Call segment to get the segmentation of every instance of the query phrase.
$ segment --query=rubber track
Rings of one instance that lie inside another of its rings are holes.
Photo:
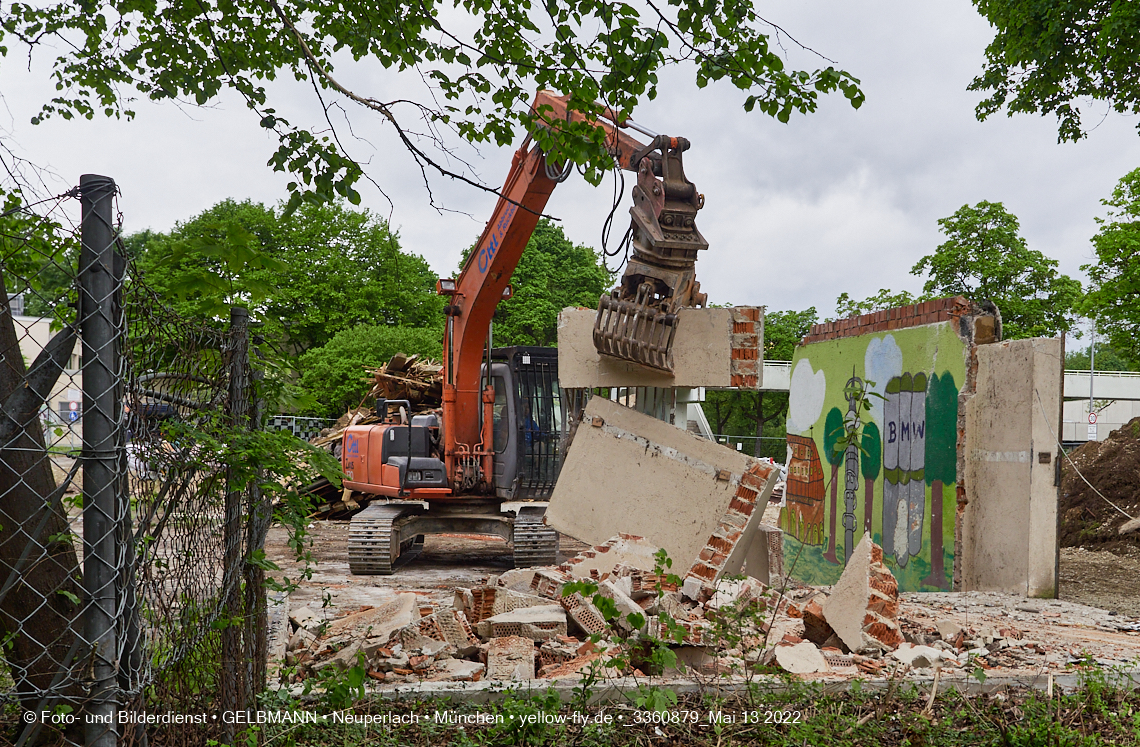
[[[422,548],[422,541],[419,537],[406,541],[403,547],[392,548],[393,524],[399,519],[414,512],[416,506],[373,504],[352,518],[349,530],[348,549],[350,572],[355,575],[390,575],[395,571],[396,562],[404,551]]]
[[[513,549],[514,567],[519,568],[550,565],[556,564],[558,548],[558,535],[555,530],[543,524],[541,513],[521,511],[515,521],[513,531]]]

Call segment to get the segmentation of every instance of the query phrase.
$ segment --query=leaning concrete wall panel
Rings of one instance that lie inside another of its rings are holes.
[[[605,399],[597,396],[591,399],[569,449],[546,515],[547,524],[565,534],[597,546],[620,532],[641,536],[666,550],[674,562],[673,571],[681,574],[698,555],[732,501],[739,481],[752,461],[739,453]]]

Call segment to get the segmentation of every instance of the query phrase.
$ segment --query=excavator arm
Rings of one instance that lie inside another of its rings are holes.
[[[528,137],[516,152],[493,214],[456,280],[439,280],[438,292],[449,297],[444,345],[443,442],[448,478],[454,492],[490,491],[493,480],[492,415],[494,392],[480,377],[491,320],[499,302],[505,297],[514,271],[555,186],[562,178],[562,165],[548,163],[541,148]],[[595,124],[604,130],[611,155],[622,169],[638,172],[631,236],[634,253],[621,286],[603,300],[594,339],[601,353],[671,369],[668,351],[677,305],[704,304],[691,270],[698,249],[707,247],[692,221],[703,200],[684,176],[680,154],[690,146],[687,140],[656,135],[626,120],[607,108]],[[540,122],[589,121],[567,107],[567,99],[540,90],[531,109]],[[647,146],[622,131],[626,126],[653,137]],[[640,333],[648,341],[639,346],[634,338]],[[658,352],[646,356],[642,349],[647,346]]]
[[[453,490],[490,489],[493,453],[491,432],[493,392],[481,382],[480,374],[491,318],[509,286],[509,282],[563,169],[547,162],[544,152],[528,137],[516,152],[493,214],[456,280],[440,280],[438,292],[449,297],[444,345],[443,438],[446,465]],[[604,129],[613,155],[622,168],[630,169],[643,145],[619,129],[622,120],[607,110],[608,122],[597,123]],[[539,119],[551,123],[570,120],[585,121],[581,114],[567,110],[567,99],[540,90],[531,108]]]

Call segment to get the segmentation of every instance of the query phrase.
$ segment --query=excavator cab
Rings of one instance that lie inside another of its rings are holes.
[[[528,347],[493,348],[491,356],[491,383],[495,392],[493,411],[494,486],[497,497],[506,500],[545,500],[551,495],[561,466],[561,448],[567,433],[566,409],[557,377],[557,350],[552,348]]]

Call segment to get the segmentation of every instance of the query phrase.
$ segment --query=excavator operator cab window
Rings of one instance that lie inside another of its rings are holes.
[[[507,448],[509,432],[509,415],[507,405],[507,385],[503,376],[492,375],[492,380],[495,396],[493,407],[493,450],[497,453],[501,453]]]

